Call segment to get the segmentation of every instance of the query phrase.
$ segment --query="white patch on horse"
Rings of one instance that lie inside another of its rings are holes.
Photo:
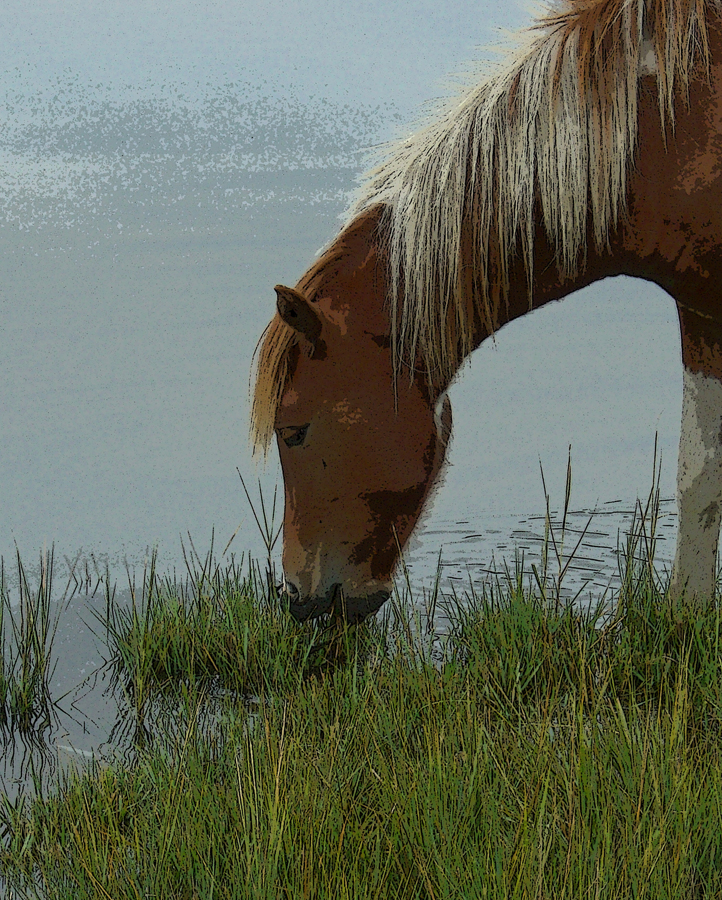
[[[438,397],[434,407],[434,421],[438,439],[446,447],[451,433],[451,407],[447,392],[443,391]]]
[[[442,392],[437,399],[434,410],[434,421],[437,433],[440,439],[442,436],[442,428],[443,430],[442,415],[443,410],[447,397],[447,392]]]
[[[689,596],[707,600],[712,596],[715,587],[717,547],[720,529],[720,511],[722,503],[722,383],[716,378],[684,368],[683,379],[683,403],[678,475],[679,530],[671,584],[672,592],[677,596],[684,592]]]

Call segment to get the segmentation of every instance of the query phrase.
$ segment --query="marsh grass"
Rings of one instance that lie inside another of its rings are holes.
[[[0,737],[5,744],[15,731],[26,738],[41,734],[52,725],[55,704],[50,695],[49,684],[53,671],[51,667],[52,648],[62,607],[62,600],[53,621],[50,614],[54,565],[54,554],[52,550],[41,554],[38,584],[34,591],[30,586],[18,551],[16,557],[19,600],[16,611],[12,610],[10,594],[6,581],[4,561],[0,562]]]
[[[267,590],[268,578],[251,559],[238,561],[234,558],[223,568],[213,557],[212,548],[203,560],[194,553],[186,556],[189,576],[183,582],[159,577],[155,567],[155,556],[151,557],[139,591],[132,585],[130,607],[117,609],[108,599],[105,617],[95,614],[108,643],[113,685],[120,686],[132,706],[141,709],[153,695],[167,691],[173,692],[180,680],[190,686],[198,684],[233,691],[243,698],[263,691],[284,692],[297,686],[288,674],[313,663],[311,636],[322,636],[325,626],[300,629]]]
[[[564,538],[550,533],[549,554],[558,571],[531,572],[533,591],[521,564],[482,591],[458,598],[429,594],[425,621],[404,591],[395,595],[379,618],[351,629],[325,623],[314,628],[295,624],[275,598],[272,578],[249,562],[222,566],[191,552],[185,585],[158,577],[152,559],[130,612],[118,613],[108,593],[104,622],[118,689],[126,693],[129,717],[166,699],[165,715],[153,718],[132,762],[63,774],[56,790],[4,805],[0,811],[0,869],[17,895],[57,898],[489,898],[705,898],[722,897],[722,798],[719,612],[714,604],[693,612],[669,600],[654,568],[654,496],[621,553],[622,589],[613,612],[600,603],[585,610],[562,601]],[[443,640],[434,635],[432,609],[443,602],[452,627]]]
[[[247,708],[227,696],[215,725],[201,724],[201,700],[189,690],[176,731],[147,746],[132,768],[112,767],[66,778],[56,793],[3,812],[3,868],[31,896],[33,883],[49,897],[310,897],[714,897],[722,893],[722,782],[716,708],[705,699],[704,680],[688,670],[690,641],[683,643],[672,677],[652,686],[643,699],[620,698],[615,688],[627,657],[599,653],[592,633],[558,624],[556,658],[561,671],[571,655],[563,677],[531,645],[524,661],[513,623],[536,621],[517,601],[498,608],[490,637],[468,621],[462,651],[487,647],[487,658],[451,658],[440,668],[425,661],[422,653],[391,653],[381,644],[363,662],[354,651],[343,664],[298,681],[294,691],[258,704],[250,727]],[[516,655],[513,667],[504,658],[504,647]]]

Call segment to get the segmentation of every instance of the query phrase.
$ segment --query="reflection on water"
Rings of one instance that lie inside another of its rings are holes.
[[[481,523],[468,520],[436,520],[429,528],[421,527],[418,547],[405,555],[412,591],[420,596],[433,585],[441,550],[441,573],[439,586],[442,592],[453,592],[460,597],[472,588],[478,592],[486,582],[514,577],[516,563],[522,564],[526,582],[533,577],[532,566],[541,572],[545,537],[546,515],[490,516]],[[554,584],[562,570],[561,595],[570,599],[579,594],[579,603],[599,601],[603,596],[610,598],[618,591],[626,539],[634,520],[639,521],[639,510],[620,501],[611,501],[594,510],[584,509],[570,510],[567,514],[564,540],[561,544],[562,517],[559,511],[552,511],[547,555],[549,580]],[[655,560],[658,573],[662,575],[670,570],[674,554],[677,524],[676,501],[670,498],[660,501],[655,536]]]
[[[48,724],[38,732],[4,734],[3,766],[0,770],[0,788],[12,800],[26,790],[44,788],[56,782],[61,773],[71,768],[85,767],[92,760],[109,760],[117,755],[117,747],[109,743],[110,735],[121,714],[118,696],[109,691],[109,681],[103,667],[108,655],[102,630],[93,614],[105,612],[105,600],[102,589],[92,594],[79,594],[68,600],[56,599],[51,602],[47,613],[51,622],[59,621],[51,646],[48,689],[53,706]],[[125,595],[117,595],[115,602],[123,606],[129,601]]]

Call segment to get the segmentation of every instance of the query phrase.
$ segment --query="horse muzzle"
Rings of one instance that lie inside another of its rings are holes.
[[[301,622],[327,614],[344,620],[349,624],[355,624],[377,611],[390,596],[390,591],[380,590],[364,596],[354,597],[346,597],[341,584],[334,584],[323,596],[311,596],[303,598],[295,585],[287,581],[281,598],[286,600],[290,613],[296,621]]]

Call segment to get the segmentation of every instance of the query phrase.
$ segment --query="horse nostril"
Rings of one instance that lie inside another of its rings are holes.
[[[298,598],[299,594],[298,588],[292,583],[288,581],[285,581],[285,587],[286,591],[290,598],[294,600]]]

